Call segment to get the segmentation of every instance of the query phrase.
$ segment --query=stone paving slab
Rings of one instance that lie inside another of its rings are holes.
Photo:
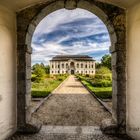
[[[44,125],[39,133],[32,135],[16,135],[14,136],[10,139],[8,140],[127,140],[129,139],[122,138],[118,138],[114,136],[109,136],[102,134],[99,127],[95,126],[80,126],[82,127],[76,126],[46,126]]]

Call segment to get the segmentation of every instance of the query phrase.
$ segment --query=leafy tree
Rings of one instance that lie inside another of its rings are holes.
[[[98,69],[103,65],[101,63],[97,62],[96,63],[95,67],[96,65],[96,69]]]
[[[50,66],[48,64],[46,67],[45,65],[45,70],[46,74],[50,74]]]
[[[43,77],[45,74],[45,70],[39,66],[40,67],[36,67],[33,73],[39,77]]]
[[[103,56],[101,60],[101,65],[106,67],[110,69],[111,71],[111,55],[107,54]]]
[[[45,67],[43,63],[43,65],[41,64],[35,64],[35,66],[34,64],[32,68],[33,72],[33,75],[32,80],[37,81],[35,82],[39,82],[43,80],[45,76],[46,72],[45,71]]]

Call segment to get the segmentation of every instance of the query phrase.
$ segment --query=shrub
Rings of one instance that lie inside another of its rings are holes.
[[[35,81],[36,82],[40,82],[44,80],[45,76],[45,70],[44,69],[40,67],[36,67],[36,69],[35,69],[33,74],[37,76],[33,78]]]
[[[112,81],[106,80],[96,80],[92,82],[92,85],[95,87],[111,87],[112,85]]]
[[[100,68],[96,70],[96,74],[111,74],[110,68],[109,70],[107,67],[100,67]]]
[[[111,99],[112,97],[112,91],[101,91],[99,92],[95,92],[95,94],[98,98],[103,99]]]
[[[31,81],[34,82],[36,81],[36,76],[37,75],[33,74],[31,76]]]
[[[93,78],[98,79],[102,79],[112,81],[112,74],[95,74],[95,77]]]
[[[32,93],[32,98],[43,98],[49,95],[51,93],[48,91],[42,91],[36,90],[32,90],[31,95]]]
[[[84,75],[87,77],[90,77],[89,74]]]

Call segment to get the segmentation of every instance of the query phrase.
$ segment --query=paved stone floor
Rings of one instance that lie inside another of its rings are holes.
[[[103,119],[107,119],[111,118],[111,116],[100,104],[83,86],[76,78],[75,76],[69,76],[69,78],[64,81],[52,94],[53,94],[40,108],[37,112],[33,114],[33,118],[38,118],[39,120],[43,125],[42,129],[41,130],[38,134],[32,135],[16,135],[10,140],[119,140],[118,138],[104,135],[100,130],[99,127]]]

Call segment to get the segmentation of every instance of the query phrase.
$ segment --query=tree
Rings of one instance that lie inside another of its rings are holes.
[[[33,79],[34,77],[34,81],[39,82],[43,80],[45,76],[46,72],[45,71],[44,65],[40,64],[35,64],[35,66],[34,64],[32,68],[34,76]]]
[[[95,64],[96,68],[97,69],[98,69],[103,65],[99,62],[96,62],[96,66]]]
[[[111,55],[108,54],[107,56],[107,54],[103,56],[101,60],[102,67],[103,66],[104,66],[110,69],[111,71]]]
[[[50,66],[48,64],[46,67],[45,65],[45,70],[46,74],[50,74]]]

